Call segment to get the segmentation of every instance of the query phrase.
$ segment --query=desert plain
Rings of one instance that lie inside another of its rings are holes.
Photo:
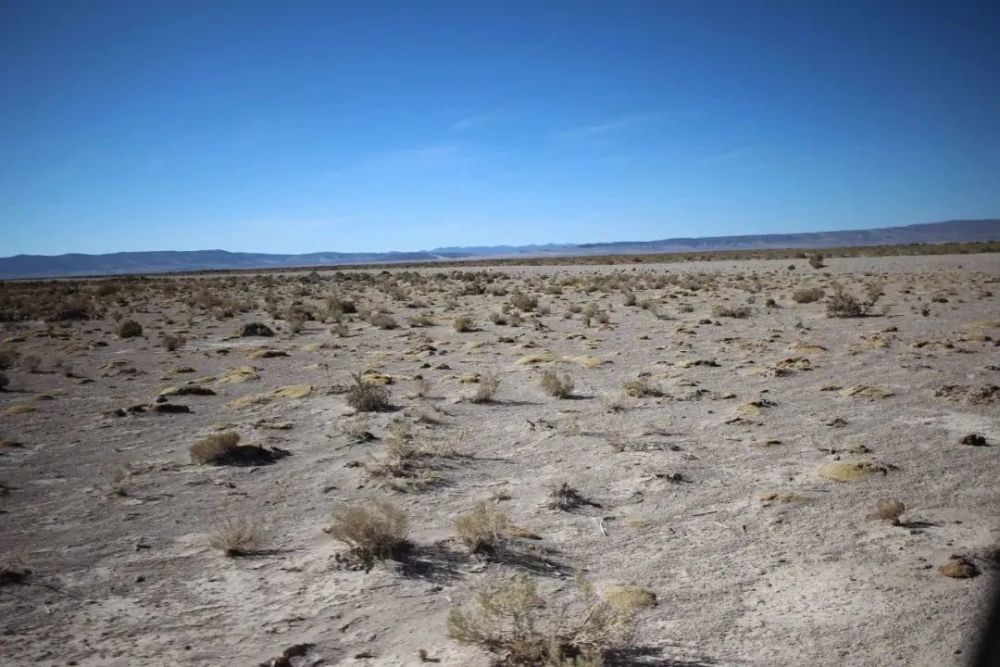
[[[3,665],[469,665],[965,665],[974,653],[1000,568],[1000,253],[959,255],[691,262],[671,264],[336,270],[3,283],[0,418],[0,660]],[[380,514],[390,517],[396,539],[373,551],[350,527]],[[489,619],[476,604],[503,590],[531,627],[510,628],[511,617]],[[514,639],[549,644],[545,658],[512,648]],[[482,634],[459,631],[463,617]]]

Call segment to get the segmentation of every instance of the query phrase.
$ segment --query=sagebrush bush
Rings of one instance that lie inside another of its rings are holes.
[[[825,292],[820,288],[807,288],[803,289],[797,290],[791,295],[794,302],[801,303],[810,303],[818,301],[825,296]]]
[[[471,317],[465,315],[454,318],[452,325],[455,332],[462,333],[472,331],[475,326]]]
[[[7,370],[12,368],[17,362],[20,357],[20,353],[16,350],[12,348],[0,349],[0,370]]]
[[[577,582],[579,591],[573,603],[553,604],[540,595],[535,580],[522,573],[498,583],[486,586],[478,592],[475,604],[451,607],[447,622],[448,636],[457,642],[475,645],[498,656],[500,664],[528,667],[602,667],[609,652],[625,648],[634,636],[638,608],[632,606],[614,604],[598,597],[590,583],[579,576]]]
[[[826,300],[826,317],[863,317],[868,314],[868,310],[874,303],[869,304],[858,300],[854,295],[844,291],[844,286],[839,283],[834,283],[833,288],[833,293],[828,296]]]
[[[564,481],[550,489],[547,505],[551,508],[565,511],[576,507],[586,502],[585,498],[574,488],[568,483]]]
[[[469,399],[472,403],[487,403],[492,402],[500,384],[500,377],[494,374],[487,374],[480,377],[479,381],[473,394]]]
[[[398,324],[392,316],[386,313],[377,312],[369,315],[367,318],[368,323],[377,328],[384,330],[390,330],[398,328]]]
[[[511,306],[525,312],[531,311],[536,309],[538,305],[538,299],[524,293],[519,290],[512,291],[509,301]]]
[[[737,318],[738,319],[748,318],[753,313],[749,305],[715,305],[712,309],[712,314],[717,317]]]
[[[115,330],[118,337],[123,339],[141,336],[143,332],[142,326],[137,322],[130,319],[125,319],[118,323]]]
[[[390,433],[385,439],[385,453],[379,458],[374,458],[364,465],[366,472],[375,482],[384,488],[400,492],[416,492],[430,488],[439,482],[439,478],[432,470],[430,464],[434,457],[434,453],[425,448],[417,446],[413,441],[408,422],[394,421],[390,426]]]
[[[551,396],[562,399],[571,397],[574,389],[574,383],[571,377],[567,373],[561,377],[556,373],[552,371],[545,371],[542,376],[540,384],[544,392]]]
[[[483,502],[477,505],[470,511],[457,517],[454,522],[457,539],[474,553],[494,550],[504,541],[510,538],[514,527],[507,513],[487,503]]]
[[[270,337],[274,336],[274,332],[265,324],[258,322],[251,322],[243,325],[240,332],[240,336],[247,337]]]
[[[627,396],[634,398],[640,398],[649,396],[656,397],[660,397],[664,395],[662,389],[658,386],[654,384],[646,377],[640,377],[632,380],[627,380],[622,383],[622,392]]]
[[[374,560],[385,560],[395,557],[406,544],[408,529],[408,521],[404,512],[387,500],[371,498],[352,505],[340,505],[334,509],[331,525],[325,530],[332,537],[348,546],[353,556],[363,563],[369,564]]]
[[[375,412],[387,409],[390,404],[390,391],[387,386],[366,380],[362,377],[357,375],[351,375],[354,383],[346,392],[345,399],[349,406],[360,412]]]
[[[165,350],[170,351],[175,351],[183,347],[187,342],[185,336],[178,334],[164,334],[161,339],[161,343]]]
[[[411,328],[424,328],[434,326],[435,324],[434,320],[430,317],[426,315],[418,315],[409,318],[408,323]]]
[[[190,457],[192,462],[200,465],[211,464],[220,464],[226,461],[240,441],[239,433],[232,431],[212,434],[199,440],[189,448]]]
[[[882,499],[877,502],[875,515],[881,520],[888,521],[893,525],[900,526],[900,518],[906,510],[905,504],[897,499]]]
[[[208,541],[212,547],[221,550],[226,556],[235,557],[251,555],[258,551],[262,531],[261,524],[255,519],[249,517],[225,518],[213,528]]]

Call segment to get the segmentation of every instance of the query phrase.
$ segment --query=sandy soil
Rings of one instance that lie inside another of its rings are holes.
[[[574,570],[582,569],[598,591],[631,584],[655,593],[658,604],[640,614],[630,665],[963,665],[968,661],[996,578],[1000,499],[1000,374],[1000,254],[960,256],[834,259],[817,271],[803,260],[696,263],[670,266],[504,268],[477,294],[452,270],[369,275],[362,281],[291,274],[274,278],[168,279],[128,282],[105,302],[144,327],[143,337],[118,338],[112,317],[51,326],[38,321],[7,325],[4,347],[20,353],[0,403],[0,555],[12,571],[32,574],[0,584],[0,660],[5,665],[258,665],[301,643],[313,646],[292,665],[490,665],[492,655],[447,638],[446,614],[484,584],[516,572],[529,572],[547,593],[569,589]],[[343,545],[326,534],[332,506],[387,496],[408,514],[413,551],[405,562],[386,561],[367,572],[342,566]],[[405,419],[420,442],[463,454],[434,459],[438,483],[417,492],[381,488],[364,467],[382,456],[391,421]],[[508,558],[476,557],[455,540],[454,519],[481,500],[494,504],[542,540],[514,540]],[[244,441],[291,452],[269,466],[219,466],[190,464],[188,448],[199,438],[225,428],[239,431]],[[264,311],[265,303],[316,310],[334,292],[364,308],[385,307],[401,327],[381,330],[355,314],[342,317],[347,335],[331,334],[331,321],[308,320],[299,334]],[[342,431],[355,412],[344,401],[352,370],[388,375],[392,409],[369,416],[372,441],[357,442]],[[874,317],[828,318],[825,301],[795,303],[792,291],[818,285],[829,295],[835,279],[860,298],[872,281],[884,281]],[[209,545],[209,535],[224,517],[251,517],[266,528],[259,554],[230,559]],[[538,298],[545,314],[526,312],[519,326],[492,323],[516,287]],[[132,405],[153,405],[164,388],[207,386],[214,394],[169,396],[191,413],[127,412]],[[592,502],[567,512],[547,507],[551,487],[565,480]],[[216,296],[244,301],[250,309],[227,318],[216,306],[186,302],[207,285]],[[545,370],[568,373],[576,384],[571,399],[553,398],[538,386]],[[501,378],[493,402],[470,403],[476,373]],[[898,526],[872,516],[879,499],[898,499],[907,506]],[[954,579],[938,571],[953,555],[968,558],[980,576]],[[622,383],[642,376],[663,396],[622,397]],[[236,337],[243,322],[260,321],[276,330],[274,338]],[[831,463],[851,463],[861,479],[844,482],[823,476]],[[182,333],[187,345],[170,353],[159,342],[162,333]],[[476,322],[474,331],[456,332],[451,321],[464,313]],[[253,368],[249,382],[226,382],[228,371]],[[725,317],[717,306],[747,307],[748,318]],[[435,326],[412,328],[406,319],[428,314]],[[596,306],[590,326],[571,307]],[[247,359],[262,347],[288,356]],[[988,446],[960,444],[968,434],[982,435]]]

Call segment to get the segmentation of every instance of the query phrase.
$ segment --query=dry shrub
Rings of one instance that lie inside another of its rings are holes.
[[[474,323],[471,317],[463,315],[455,318],[452,323],[453,330],[459,333],[469,332],[474,329]]]
[[[345,400],[349,406],[360,412],[375,412],[387,409],[390,404],[390,391],[387,386],[365,380],[357,374],[352,374],[354,384],[347,390]]]
[[[664,395],[662,389],[656,385],[652,384],[648,378],[644,377],[640,377],[633,380],[628,380],[622,383],[622,391],[626,396],[634,398],[640,398],[648,396],[656,397],[660,397]]]
[[[132,475],[131,470],[127,467],[119,467],[109,470],[107,473],[110,489],[114,494],[123,497],[128,496],[128,484],[131,480]]]
[[[866,285],[866,300],[862,301],[844,290],[843,286],[837,282],[832,285],[833,293],[827,298],[827,317],[844,318],[864,317],[869,314],[881,295],[882,285],[877,281]]]
[[[352,442],[356,443],[369,441],[375,439],[370,431],[371,425],[371,421],[367,414],[363,413],[353,418],[343,420],[339,425],[341,432]]]
[[[726,305],[715,305],[712,310],[712,314],[717,317],[722,317],[742,319],[750,317],[752,312],[750,307],[747,305],[730,306]]]
[[[531,311],[536,309],[538,305],[538,299],[534,297],[525,294],[519,290],[515,290],[511,293],[510,300],[511,306],[525,312]]]
[[[514,526],[507,513],[485,502],[481,502],[469,512],[461,515],[455,519],[455,527],[457,539],[475,553],[494,551],[498,546],[511,537],[514,530]]]
[[[161,339],[161,343],[164,349],[171,352],[183,348],[187,341],[185,337],[179,334],[164,334]]]
[[[341,505],[334,509],[332,523],[325,531],[335,539],[348,545],[352,556],[362,563],[370,565],[374,560],[384,560],[396,557],[405,545],[408,531],[408,521],[404,512],[387,500],[373,498],[354,505]]]
[[[791,295],[794,302],[801,303],[810,303],[818,301],[825,296],[825,292],[820,288],[807,288],[803,289],[797,290]]]
[[[371,314],[366,318],[369,324],[383,330],[390,330],[398,328],[398,324],[392,316],[386,313],[377,312]]]
[[[568,374],[564,374],[561,378],[554,371],[545,371],[541,379],[541,387],[545,393],[551,396],[562,399],[571,397],[574,387],[574,383],[572,379]]]
[[[408,423],[396,420],[390,427],[390,433],[386,438],[384,456],[365,464],[365,470],[369,476],[382,487],[401,492],[422,491],[435,485],[441,480],[431,471],[431,461],[436,454],[426,449],[418,447],[413,443]]]
[[[564,481],[550,490],[549,497],[547,504],[549,508],[567,511],[587,502],[585,498],[574,488]]]
[[[232,431],[213,434],[199,440],[189,448],[190,456],[192,462],[199,465],[224,463],[236,448],[240,440],[239,433]]]
[[[4,554],[0,559],[0,587],[8,585],[21,585],[29,583],[29,579],[33,573],[27,565],[25,557],[22,552]]]
[[[267,326],[259,322],[251,322],[243,325],[240,332],[240,336],[245,337],[270,337],[274,336],[274,332]]]
[[[880,519],[884,521],[888,521],[896,526],[900,525],[900,518],[906,510],[905,504],[897,499],[882,499],[877,502],[875,514]]]
[[[42,359],[36,355],[27,355],[22,358],[20,365],[22,368],[33,374],[41,372]]]
[[[498,656],[500,664],[545,667],[596,667],[604,665],[609,653],[626,647],[634,635],[637,610],[616,605],[600,599],[594,592],[592,586],[580,576],[577,581],[579,591],[574,600],[558,604],[551,604],[539,594],[535,580],[522,573],[478,591],[476,604],[452,607],[447,618],[448,636],[457,642],[475,645]]]
[[[866,310],[863,304],[852,295],[844,291],[843,285],[835,284],[833,288],[833,292],[827,300],[827,317],[844,318],[862,317],[866,314]]]
[[[486,374],[481,377],[474,393],[469,399],[472,403],[487,403],[492,402],[500,384],[500,377],[494,374]]]
[[[235,557],[250,555],[258,551],[262,530],[260,523],[255,519],[247,517],[226,518],[215,526],[210,534],[209,545],[223,552],[226,556]]]
[[[824,256],[820,253],[816,253],[808,256],[808,262],[811,267],[815,269],[819,269],[825,267],[824,260]]]
[[[302,311],[298,309],[291,309],[286,318],[286,322],[289,333],[294,334],[300,333],[304,330],[307,319],[306,314]]]
[[[344,314],[351,314],[357,312],[355,302],[341,298],[337,296],[332,296],[327,299],[325,308],[327,319],[336,320]]]
[[[13,367],[17,362],[21,354],[16,350],[12,348],[0,349],[0,370],[7,370]]]
[[[118,337],[123,339],[141,336],[143,332],[142,326],[134,320],[126,319],[118,323],[115,330]]]
[[[435,324],[434,320],[430,317],[426,315],[418,315],[409,318],[408,323],[411,328],[424,328],[434,326]]]

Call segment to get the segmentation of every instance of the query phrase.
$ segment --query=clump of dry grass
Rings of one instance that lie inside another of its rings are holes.
[[[379,312],[375,312],[368,315],[366,319],[370,325],[383,330],[390,330],[398,328],[398,324],[392,316],[386,313]]]
[[[545,371],[540,381],[541,387],[545,393],[556,398],[565,399],[571,397],[574,389],[574,383],[571,377],[567,373],[561,377],[556,373],[552,371]]]
[[[505,541],[511,537],[514,530],[514,526],[507,513],[485,502],[481,502],[470,511],[457,517],[455,521],[456,538],[474,553],[481,553],[493,551]]]
[[[336,296],[330,296],[327,300],[324,309],[325,318],[330,321],[339,321],[339,318],[345,314],[357,313],[355,302]]]
[[[455,332],[462,333],[469,332],[474,329],[474,323],[471,317],[463,315],[455,318],[452,323],[452,326]]]
[[[845,318],[864,317],[868,315],[876,304],[882,293],[882,285],[878,281],[867,284],[866,289],[866,299],[862,301],[844,290],[843,284],[834,283],[832,287],[833,293],[827,298],[827,316],[834,318]]]
[[[640,398],[649,396],[656,397],[660,397],[665,394],[660,387],[652,383],[647,377],[643,376],[632,380],[628,380],[622,383],[622,391],[626,396],[634,398]]]
[[[255,519],[248,517],[230,517],[222,520],[214,527],[209,537],[209,545],[223,552],[226,556],[233,557],[252,555],[258,551],[261,537],[263,532],[261,524]]]
[[[515,289],[511,294],[509,301],[511,306],[525,312],[532,311],[536,309],[538,305],[538,299],[528,295],[519,290]]]
[[[28,372],[34,374],[41,372],[42,360],[38,355],[29,354],[23,357],[20,366]]]
[[[753,313],[749,305],[715,305],[712,309],[712,314],[716,317],[723,317],[741,319],[748,318]]]
[[[833,287],[833,293],[827,298],[827,317],[844,318],[863,317],[866,313],[866,309],[862,303],[854,296],[844,291],[843,286],[836,282]]]
[[[339,425],[340,430],[352,443],[357,443],[369,441],[375,439],[370,431],[371,425],[371,421],[366,413],[361,413],[353,418],[342,420]]]
[[[824,257],[822,253],[815,253],[808,256],[808,262],[811,267],[815,269],[819,269],[825,267],[824,261]]]
[[[359,412],[375,412],[387,409],[390,404],[390,391],[387,386],[377,383],[368,381],[356,374],[352,374],[353,384],[346,393],[345,399],[348,405]]]
[[[28,583],[29,578],[32,574],[32,570],[27,566],[25,558],[22,553],[8,553],[0,557],[0,587],[8,585],[20,585]]]
[[[494,374],[486,374],[481,376],[473,394],[468,400],[473,403],[487,403],[492,402],[500,384],[500,377]]]
[[[143,332],[142,326],[136,321],[129,319],[125,319],[118,323],[115,330],[117,337],[125,339],[141,336]]]
[[[574,488],[568,483],[564,481],[550,489],[547,504],[549,508],[567,511],[587,502],[585,498]]]
[[[333,522],[325,531],[332,537],[348,546],[352,557],[369,566],[374,560],[384,560],[397,557],[405,545],[408,531],[408,521],[404,512],[386,499],[371,498],[352,505],[340,505],[333,510]]]
[[[184,347],[187,341],[183,335],[177,334],[164,334],[161,338],[161,344],[166,351],[175,351]]]
[[[128,485],[131,480],[132,474],[131,470],[127,467],[124,466],[111,469],[107,473],[108,479],[111,492],[118,496],[124,497],[128,495]]]
[[[425,315],[418,315],[409,318],[408,323],[411,328],[424,328],[434,326],[435,324],[434,320],[429,316]]]
[[[0,370],[7,370],[12,368],[17,362],[21,354],[16,349],[10,348],[0,349]]]
[[[887,521],[896,526],[900,526],[900,518],[906,510],[905,504],[897,499],[882,499],[877,502],[876,507],[875,514],[880,520]]]
[[[498,656],[500,664],[530,667],[602,667],[609,652],[626,647],[634,635],[637,609],[613,604],[599,598],[594,592],[592,585],[580,576],[577,581],[579,592],[570,603],[551,604],[539,594],[535,580],[523,574],[486,587],[478,593],[476,603],[465,606],[455,606],[449,612],[447,624],[449,637],[457,642],[475,645]]]
[[[818,301],[824,297],[825,293],[823,289],[813,287],[815,288],[807,288],[796,290],[792,295],[792,299],[797,303],[810,303]]]
[[[385,441],[385,451],[382,457],[365,464],[366,473],[382,487],[401,492],[421,491],[437,484],[441,480],[431,471],[429,461],[435,456],[432,452],[415,445],[407,422],[395,421],[390,427],[390,432]]]
[[[599,308],[596,304],[590,303],[582,312],[582,318],[585,326],[591,326],[593,320],[601,324],[608,324],[610,321],[610,316],[608,312]]]
[[[190,457],[192,462],[199,465],[212,464],[221,464],[225,462],[237,447],[240,440],[239,432],[229,431],[209,435],[199,440],[189,448]]]
[[[289,310],[289,311],[285,319],[289,333],[296,334],[300,333],[304,330],[307,319],[306,313],[296,307]]]
[[[243,325],[240,331],[240,336],[245,337],[270,337],[274,336],[274,332],[267,326],[259,322],[251,322]]]

